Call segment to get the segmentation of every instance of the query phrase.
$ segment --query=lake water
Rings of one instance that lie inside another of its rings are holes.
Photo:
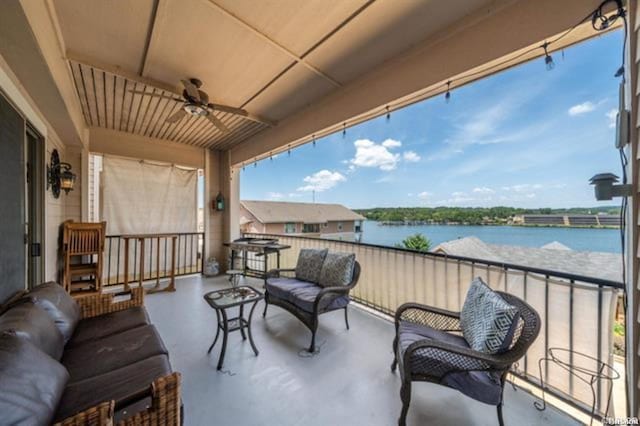
[[[469,236],[474,236],[487,243],[494,244],[540,247],[556,240],[574,250],[585,251],[613,252],[618,254],[621,250],[620,233],[619,229],[563,228],[541,227],[495,226],[428,225],[408,226],[380,226],[376,221],[364,221],[362,242],[374,244],[392,246],[400,242],[409,235],[421,233],[430,239],[432,248],[443,242]]]

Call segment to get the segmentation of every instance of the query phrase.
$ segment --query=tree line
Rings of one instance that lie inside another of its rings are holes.
[[[542,208],[530,209],[510,207],[490,207],[486,208],[478,207],[411,207],[356,209],[355,211],[367,218],[368,220],[399,223],[404,222],[445,223],[484,224],[489,223],[493,224],[508,223],[515,215],[532,214],[562,214],[566,215],[579,214],[619,214],[621,209],[617,206],[601,206],[597,207],[579,207],[562,209],[554,208]]]

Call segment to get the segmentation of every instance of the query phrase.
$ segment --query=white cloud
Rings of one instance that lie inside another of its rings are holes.
[[[618,109],[612,109],[605,114],[609,121],[608,122],[608,127],[611,128],[615,128],[616,126],[616,118],[618,113]]]
[[[281,199],[285,196],[281,193],[277,192],[268,192],[267,195],[268,198],[274,200]]]
[[[390,149],[395,148],[402,146],[402,143],[399,141],[392,139],[386,139],[383,143],[382,141],[382,146],[383,146]]]
[[[430,198],[433,194],[429,192],[425,191],[424,191],[418,194],[418,196],[419,198],[424,199]]]
[[[420,161],[421,157],[418,154],[413,151],[406,151],[403,153],[403,157],[404,161],[411,162],[416,162]]]
[[[440,200],[435,202],[436,205],[446,205],[467,204],[476,200],[474,198],[463,192],[453,192],[450,197],[451,198]]]
[[[290,198],[297,198],[302,197],[302,194],[296,193],[289,193],[288,196]]]
[[[307,185],[298,188],[297,191],[312,191],[321,192],[335,187],[340,182],[346,181],[346,179],[340,172],[332,172],[327,169],[316,172],[315,174],[308,176],[303,179]]]
[[[568,113],[571,116],[575,116],[593,111],[596,107],[596,105],[589,101],[587,101],[573,106],[569,108]]]
[[[472,192],[479,194],[492,194],[496,192],[492,189],[487,187],[477,187],[473,189]]]
[[[371,140],[365,139],[359,139],[354,142],[356,153],[353,159],[350,160],[351,165],[359,167],[373,167],[385,171],[389,171],[395,169],[400,159],[400,155],[390,152],[388,148],[400,146],[400,142],[388,139],[381,144],[377,144]]]
[[[513,192],[518,193],[527,193],[533,191],[531,190],[541,189],[543,186],[540,184],[516,184],[518,185],[504,186],[501,189],[505,191]]]

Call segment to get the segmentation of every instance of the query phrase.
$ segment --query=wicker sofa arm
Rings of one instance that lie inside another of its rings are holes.
[[[318,312],[320,308],[320,304],[326,299],[331,299],[324,303],[326,307],[326,305],[330,304],[332,300],[336,298],[341,296],[348,295],[352,287],[350,286],[334,286],[323,288],[318,294],[314,302],[314,312]]]
[[[437,377],[441,379],[449,373],[475,371],[496,371],[500,372],[508,370],[512,363],[511,359],[507,356],[488,354],[464,347],[430,339],[426,339],[412,343],[405,351],[403,358],[405,368],[410,368],[412,375]]]
[[[114,411],[114,401],[107,401],[87,409],[73,416],[67,418],[60,422],[55,423],[55,426],[94,426],[113,425]]]
[[[149,386],[149,391],[142,395],[138,395],[139,399],[151,396],[151,403],[149,407],[119,421],[117,426],[165,425],[169,426],[181,424],[181,408],[180,385],[181,377],[179,373],[174,373],[157,379]],[[121,408],[117,406],[114,401],[107,401],[86,410],[55,424],[55,426],[95,426],[114,425],[114,410]],[[133,401],[123,401],[125,405]]]
[[[144,288],[140,287],[135,287],[125,292],[117,293],[102,293],[91,295],[78,297],[75,299],[81,309],[81,319],[90,318],[139,306],[143,306],[144,298]],[[130,295],[129,299],[120,301],[114,300],[117,297]]]
[[[395,317],[396,331],[400,322],[405,321],[421,325],[425,325],[432,328],[443,331],[461,331],[460,322],[460,313],[425,305],[414,303],[407,303],[400,306],[396,312]]]
[[[267,272],[266,278],[278,278],[283,276],[293,278],[295,275],[295,268],[289,269],[284,269],[280,268],[282,269],[272,269]]]

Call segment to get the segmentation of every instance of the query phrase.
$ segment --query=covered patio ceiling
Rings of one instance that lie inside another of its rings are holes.
[[[65,106],[81,140],[90,140],[93,128],[119,132],[118,142],[126,134],[219,150],[230,150],[230,165],[238,165],[259,159],[329,133],[446,90],[443,83],[455,78],[457,86],[543,54],[542,49],[520,54],[550,38],[557,37],[598,6],[599,0],[536,1],[518,0],[337,0],[267,0],[258,2],[230,0],[155,0],[117,1],[89,0],[19,1],[40,48],[38,52],[2,52],[21,78],[21,64],[27,63],[25,55],[42,55]],[[182,103],[165,97],[182,97],[181,79],[199,78],[212,103],[245,109],[246,118],[223,111],[213,112],[231,131],[224,133],[205,118],[188,115],[170,125],[165,119],[181,108]],[[551,48],[557,50],[596,34],[586,22]],[[42,92],[29,94],[35,99]],[[57,111],[52,102],[52,116]]]

